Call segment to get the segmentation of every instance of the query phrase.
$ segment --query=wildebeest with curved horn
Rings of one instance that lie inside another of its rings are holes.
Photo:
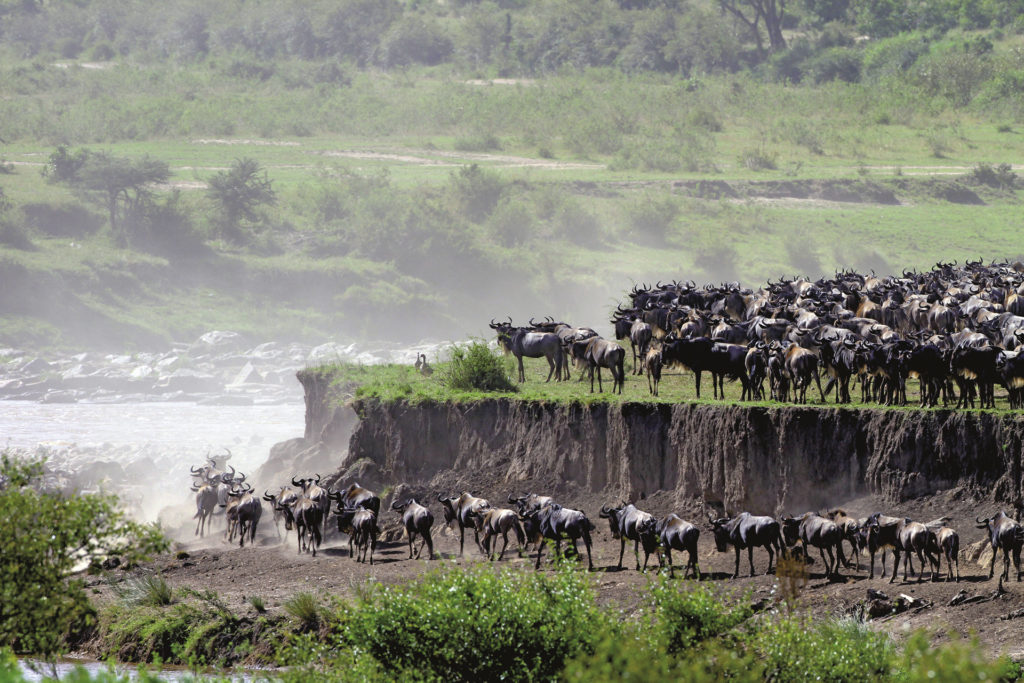
[[[707,515],[715,537],[716,548],[720,552],[727,552],[730,545],[735,549],[735,570],[732,578],[739,578],[740,551],[744,548],[748,550],[748,560],[750,567],[750,576],[754,576],[753,547],[764,547],[770,556],[766,574],[771,573],[775,555],[782,552],[782,542],[780,526],[777,520],[768,516],[754,516],[745,511],[733,519],[728,517],[715,519]]]
[[[657,522],[651,514],[640,510],[632,504],[623,502],[617,507],[602,506],[599,516],[608,520],[612,537],[620,540],[620,555],[618,563],[618,569],[622,569],[622,560],[627,539],[634,541],[634,551],[636,559],[636,569],[641,572],[641,567],[639,559],[639,547],[642,543],[645,554],[643,570],[645,572],[648,563],[650,554],[657,551],[658,543],[658,537],[656,531]]]
[[[543,548],[543,539],[555,540],[555,553],[557,557],[560,553],[562,540],[568,539],[578,558],[577,539],[582,539],[588,552],[588,569],[593,572],[593,566],[591,553],[592,543],[590,532],[595,528],[583,512],[565,507],[555,503],[520,515],[528,539],[538,540],[538,553],[535,568],[539,570]]]
[[[688,552],[688,560],[684,574],[684,580],[692,567],[694,574],[698,580],[702,579],[698,564],[697,544],[700,532],[698,527],[682,519],[674,513],[657,522],[655,530],[657,535],[660,540],[670,572],[670,576],[675,576],[671,556],[672,549]]]
[[[449,525],[454,521],[459,526],[460,540],[460,556],[464,555],[464,544],[465,530],[468,526],[473,528],[475,541],[478,547],[484,552],[480,545],[479,530],[471,516],[471,513],[479,513],[491,507],[489,501],[483,498],[476,497],[467,492],[463,492],[460,496],[445,497],[442,493],[438,495],[438,501],[444,505],[444,511],[445,523]]]
[[[491,539],[500,534],[504,541],[503,546],[497,559],[501,560],[509,542],[508,537],[509,531],[514,531],[519,546],[518,551],[521,558],[526,542],[526,537],[518,516],[516,512],[510,509],[502,508],[489,508],[482,511],[469,513],[477,528],[483,531],[481,546],[487,558],[493,562],[494,556],[491,550]]]
[[[839,563],[843,556],[841,545],[842,533],[838,526],[831,520],[809,511],[799,518],[787,517],[782,518],[782,529],[786,544],[791,547],[799,541],[802,545],[804,558],[808,555],[807,546],[811,545],[819,548],[819,552],[825,567],[825,573],[826,579],[839,576],[838,569]],[[828,555],[827,560],[825,555],[826,551]]]
[[[492,318],[490,326],[497,334],[498,342],[505,352],[514,355],[518,362],[518,382],[525,382],[525,375],[523,361],[523,357],[536,358],[545,357],[549,364],[549,373],[545,381],[549,382],[553,375],[558,382],[562,380],[563,353],[561,340],[556,334],[544,332],[532,332],[528,328],[518,327],[513,327],[510,319],[508,323],[495,323]]]
[[[576,342],[572,345],[572,355],[578,362],[583,363],[588,370],[591,387],[593,393],[594,373],[596,369],[597,375],[599,392],[603,393],[603,389],[601,377],[601,367],[608,368],[613,377],[613,393],[617,391],[621,394],[624,388],[624,365],[625,351],[618,343],[599,337],[596,337]]]
[[[987,530],[993,554],[990,566],[989,580],[993,578],[995,561],[999,549],[1003,550],[1004,569],[1001,578],[1005,581],[1009,581],[1009,571],[1011,556],[1017,572],[1017,581],[1021,582],[1021,552],[1024,545],[1024,527],[1001,511],[992,517],[983,519],[976,518],[977,528]]]

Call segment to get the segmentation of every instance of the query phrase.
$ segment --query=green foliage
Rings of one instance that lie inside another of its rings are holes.
[[[571,567],[551,574],[515,571],[494,572],[490,567],[441,572],[404,586],[373,586],[347,612],[342,633],[343,643],[356,646],[372,655],[388,673],[415,672],[416,678],[459,680],[533,680],[550,678],[562,670],[565,661],[592,647],[595,639],[609,627],[609,616],[597,608],[587,576]]]
[[[1015,184],[1017,177],[1010,164],[1006,163],[1001,163],[994,167],[991,165],[980,161],[972,170],[968,177],[975,182],[997,188],[1012,188]]]
[[[679,653],[711,639],[719,637],[735,628],[750,618],[752,611],[748,606],[730,606],[710,589],[703,585],[681,584],[661,576],[651,589],[651,597],[655,609],[658,637],[668,653]]]
[[[240,224],[243,220],[253,224],[260,222],[262,217],[259,212],[260,206],[276,204],[276,196],[266,172],[255,159],[247,157],[236,159],[229,170],[220,172],[208,179],[207,195],[214,203],[221,216],[220,227],[225,237],[237,241],[241,238]]]
[[[1010,660],[1004,656],[993,659],[987,656],[975,640],[948,642],[939,647],[932,647],[926,632],[919,631],[910,636],[897,656],[891,680],[903,683],[926,683],[930,681],[1011,681],[1020,680],[1022,673],[1021,665]]]
[[[75,564],[98,562],[109,556],[120,556],[123,562],[135,563],[150,554],[165,550],[168,542],[157,528],[132,522],[119,510],[115,497],[95,494],[71,495],[44,490],[42,486],[42,461],[18,460],[5,451],[0,460],[0,528],[7,530],[0,537],[0,647],[10,647],[17,651],[50,655],[65,648],[64,639],[71,631],[85,627],[91,609],[80,580],[69,580],[68,576]]]
[[[450,191],[457,210],[471,220],[478,223],[486,219],[493,211],[500,200],[507,185],[495,172],[483,169],[476,164],[472,164],[452,173],[449,180]]]
[[[467,346],[451,346],[451,359],[449,365],[443,370],[443,382],[447,388],[457,391],[482,391],[513,392],[517,391],[517,387],[510,377],[510,367],[502,358],[493,352],[487,344],[482,341],[473,341]]]
[[[765,675],[770,680],[795,683],[811,680],[826,680],[838,683],[846,681],[882,681],[890,679],[895,651],[893,643],[887,635],[873,631],[865,624],[852,619],[834,619],[812,622],[799,617],[787,618],[779,617],[762,625],[752,638],[752,645],[765,665]]]

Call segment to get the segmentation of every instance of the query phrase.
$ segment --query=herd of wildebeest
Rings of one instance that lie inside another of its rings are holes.
[[[740,381],[743,400],[764,400],[767,379],[770,400],[806,402],[808,388],[815,383],[822,403],[833,391],[835,403],[850,403],[850,382],[859,380],[861,401],[905,405],[907,378],[919,379],[921,406],[943,406],[995,408],[995,384],[1005,387],[1010,409],[1024,408],[1024,358],[1019,355],[1024,336],[1024,262],[984,264],[980,262],[939,263],[928,272],[905,271],[901,277],[841,271],[831,279],[783,278],[752,291],[734,283],[697,287],[692,281],[634,287],[628,301],[618,306],[612,319],[616,341],[602,338],[590,327],[578,327],[549,318],[523,326],[491,321],[501,347],[519,360],[519,380],[524,382],[523,357],[548,359],[548,381],[568,379],[572,363],[589,373],[592,391],[596,372],[600,391],[602,368],[611,371],[614,391],[623,391],[626,351],[617,341],[629,340],[635,374],[647,374],[649,391],[656,396],[663,368],[675,367],[694,372],[698,399],[702,372],[711,373],[714,397],[724,396],[724,379]]]
[[[874,579],[875,557],[881,551],[882,578],[885,574],[886,548],[895,556],[889,582],[895,581],[901,556],[905,582],[914,572],[913,555],[919,560],[918,580],[924,580],[926,559],[934,581],[939,575],[943,556],[947,563],[947,579],[959,581],[960,538],[945,518],[923,523],[877,513],[857,520],[839,508],[822,513],[810,512],[798,517],[755,516],[747,512],[731,517],[707,516],[707,526],[719,552],[735,551],[734,579],[739,576],[741,550],[747,549],[751,577],[755,575],[753,550],[760,547],[767,551],[769,573],[777,556],[794,558],[809,563],[808,546],[818,547],[827,579],[838,578],[840,564],[860,570],[860,556],[864,550],[870,555],[870,578]],[[356,483],[338,490],[320,486],[322,477],[292,478],[291,485],[278,487],[257,497],[243,475],[211,458],[206,465],[191,468],[197,507],[196,535],[202,536],[210,527],[215,512],[222,508],[227,542],[254,543],[265,502],[269,504],[279,536],[283,520],[286,534],[295,529],[299,553],[317,554],[333,511],[339,531],[348,535],[349,556],[372,565],[380,531],[381,497]],[[479,551],[490,560],[502,560],[509,543],[509,534],[514,534],[520,556],[533,545],[537,554],[535,568],[540,569],[545,542],[554,542],[556,556],[561,554],[561,542],[567,542],[578,559],[577,541],[584,542],[589,569],[594,569],[591,553],[593,524],[584,512],[561,505],[551,497],[534,494],[508,496],[509,508],[493,507],[488,500],[464,492],[457,496],[438,495],[446,526],[458,529],[460,555],[464,554],[466,530],[471,530]],[[620,541],[619,570],[628,540],[633,542],[637,570],[646,571],[652,553],[657,555],[658,565],[674,573],[672,551],[688,553],[684,578],[691,573],[699,580],[698,541],[702,528],[672,513],[660,520],[629,502],[600,508],[599,517],[607,519],[612,536]],[[993,552],[989,578],[993,578],[996,555],[1003,551],[1003,580],[1008,580],[1011,558],[1021,581],[1020,555],[1024,541],[1024,525],[1000,511],[990,518],[976,520],[977,528],[986,530]],[[400,517],[408,541],[409,559],[419,558],[425,546],[430,560],[435,558],[432,534],[435,518],[429,507],[414,499],[395,500],[391,507]],[[850,559],[844,551],[844,542],[851,547]],[[502,538],[502,549],[497,551],[497,536]]]

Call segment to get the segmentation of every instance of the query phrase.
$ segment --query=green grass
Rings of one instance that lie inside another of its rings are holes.
[[[430,377],[423,377],[411,366],[394,364],[370,366],[345,364],[330,364],[308,370],[330,376],[338,386],[350,387],[347,392],[358,399],[374,399],[383,401],[432,402],[468,402],[487,399],[550,403],[646,403],[661,404],[690,403],[708,405],[734,405],[768,407],[783,407],[797,404],[768,401],[740,401],[741,389],[739,382],[725,382],[725,399],[713,399],[710,373],[702,373],[701,398],[697,399],[694,373],[688,371],[664,370],[657,398],[650,394],[646,377],[629,374],[632,367],[629,348],[625,345],[627,351],[625,388],[622,394],[612,393],[612,382],[607,370],[603,370],[604,392],[599,394],[596,378],[592,394],[586,374],[580,382],[580,370],[573,368],[571,380],[545,382],[548,370],[545,359],[524,359],[526,382],[519,385],[515,393],[453,390],[444,383],[443,378],[448,370],[448,363],[431,361],[436,372]],[[854,409],[918,410],[918,381],[910,378],[907,383],[908,405],[887,407],[873,402],[861,403],[859,384],[851,383],[852,404],[836,406],[834,389],[821,404],[817,388],[813,384],[807,393],[808,405]],[[1008,412],[1005,392],[996,387],[996,412]],[[504,358],[509,377],[515,379],[516,371],[514,357]],[[929,410],[943,410],[940,406]],[[823,377],[822,388],[827,385]]]

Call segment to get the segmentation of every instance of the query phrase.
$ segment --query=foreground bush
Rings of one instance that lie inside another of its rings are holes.
[[[348,611],[341,630],[341,642],[371,655],[390,678],[415,672],[417,678],[455,680],[534,680],[555,677],[563,668],[565,661],[593,647],[594,641],[610,627],[612,616],[597,607],[587,576],[571,567],[553,574],[512,571],[496,572],[488,568],[446,571],[398,588],[379,586],[367,592]]]
[[[69,580],[68,576],[76,564],[94,564],[108,557],[117,556],[125,563],[134,563],[149,554],[167,549],[167,541],[156,527],[141,525],[131,521],[118,509],[116,497],[100,495],[71,495],[43,489],[42,461],[19,461],[5,451],[0,457],[0,556],[0,647],[9,647],[18,652],[51,655],[67,647],[66,640],[71,633],[88,627],[91,617],[91,609],[81,580]]]

